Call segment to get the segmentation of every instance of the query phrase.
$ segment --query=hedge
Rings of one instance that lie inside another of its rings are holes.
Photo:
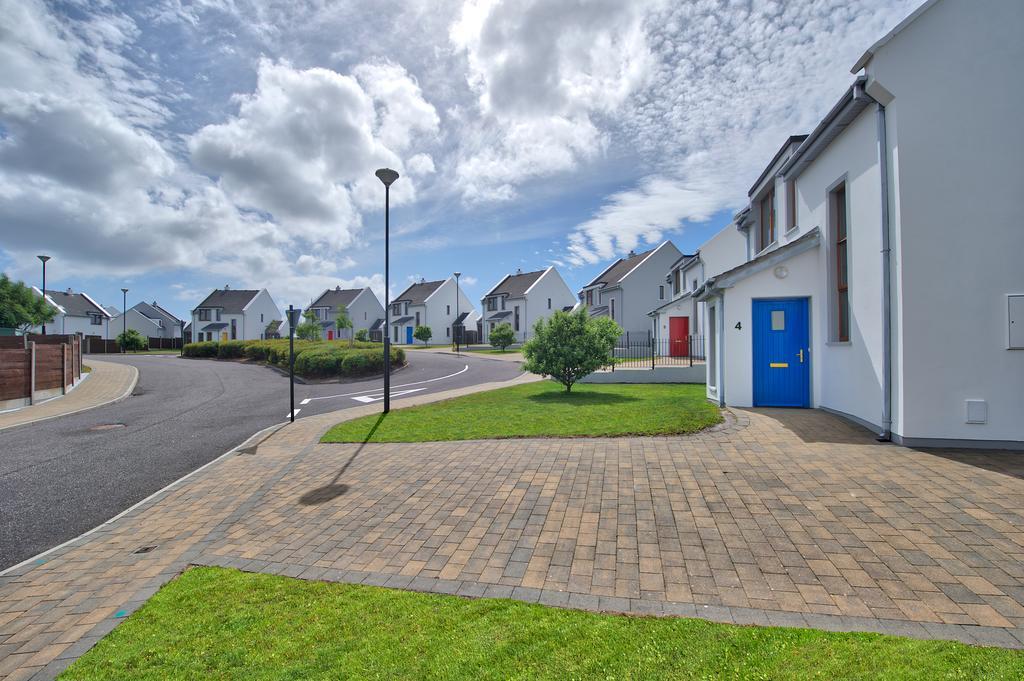
[[[295,340],[295,370],[298,375],[310,377],[349,377],[380,373],[384,370],[382,344],[369,342],[356,342],[351,345],[345,341],[315,341]],[[185,344],[183,351],[183,356],[197,358],[246,359],[286,368],[288,364],[289,346],[287,338],[274,340],[232,341],[208,341]],[[402,348],[391,347],[392,366],[399,366],[405,364],[405,353]]]

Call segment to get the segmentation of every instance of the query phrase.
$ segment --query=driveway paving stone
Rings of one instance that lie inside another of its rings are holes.
[[[698,617],[715,621],[877,632],[1024,648],[1024,458],[1012,453],[909,449],[873,441],[872,434],[833,416],[816,411],[736,410],[719,427],[688,437],[474,441],[412,444],[318,444],[318,436],[342,416],[323,415],[297,421],[244,453],[229,455],[123,516],[66,546],[0,576],[0,670],[17,678],[51,678],[190,564],[218,565],[309,579],[352,582],[471,597],[500,597],[587,610]],[[377,411],[373,405],[345,412],[345,419]],[[423,403],[469,390],[424,396]]]

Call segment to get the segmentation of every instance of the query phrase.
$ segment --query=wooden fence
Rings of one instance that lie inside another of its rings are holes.
[[[11,337],[0,337],[0,409],[16,408],[65,394],[82,379],[82,341],[78,335],[27,335]]]
[[[117,340],[105,340],[98,336],[85,336],[83,350],[85,354],[106,354],[121,353],[120,345]],[[182,349],[182,338],[170,338],[148,337],[149,349]]]

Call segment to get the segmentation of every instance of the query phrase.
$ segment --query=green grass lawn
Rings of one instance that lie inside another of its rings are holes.
[[[496,438],[649,435],[691,433],[722,421],[719,410],[707,401],[703,384],[650,384],[616,385],[577,384],[569,394],[564,393],[562,386],[550,380],[470,395],[427,405],[398,409],[385,416],[375,415],[340,423],[323,435],[322,442],[415,442]]]
[[[364,586],[314,582],[214,568],[193,568],[163,588],[146,604],[64,672],[62,679],[580,679],[1018,679],[1024,677],[1024,653],[948,642],[923,641],[872,634],[831,633],[813,630],[730,626],[693,619],[631,617],[588,613],[496,599],[469,599]]]
[[[477,349],[475,348],[467,351],[475,353],[497,355],[521,354],[521,350],[511,348],[503,350],[492,348],[481,348]]]

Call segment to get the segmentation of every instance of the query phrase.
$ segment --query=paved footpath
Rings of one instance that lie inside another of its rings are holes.
[[[73,389],[63,396],[13,411],[0,413],[0,430],[87,410],[123,399],[129,396],[137,382],[139,373],[135,367],[95,359],[88,355],[84,361],[85,365],[91,368],[90,374]]]
[[[318,444],[318,436],[340,416],[317,415],[280,429],[257,446],[243,447],[68,546],[0,577],[0,678],[52,678],[189,564],[218,565],[303,578],[355,582],[459,595],[504,597],[590,610],[699,617],[725,622],[879,632],[1016,648],[1024,646],[1024,459],[1009,453],[928,452],[875,443],[870,433],[820,411],[731,411],[725,425],[688,437],[474,441],[418,444]],[[470,389],[410,399],[405,404],[441,399]],[[378,405],[345,411],[344,418],[377,411]]]

